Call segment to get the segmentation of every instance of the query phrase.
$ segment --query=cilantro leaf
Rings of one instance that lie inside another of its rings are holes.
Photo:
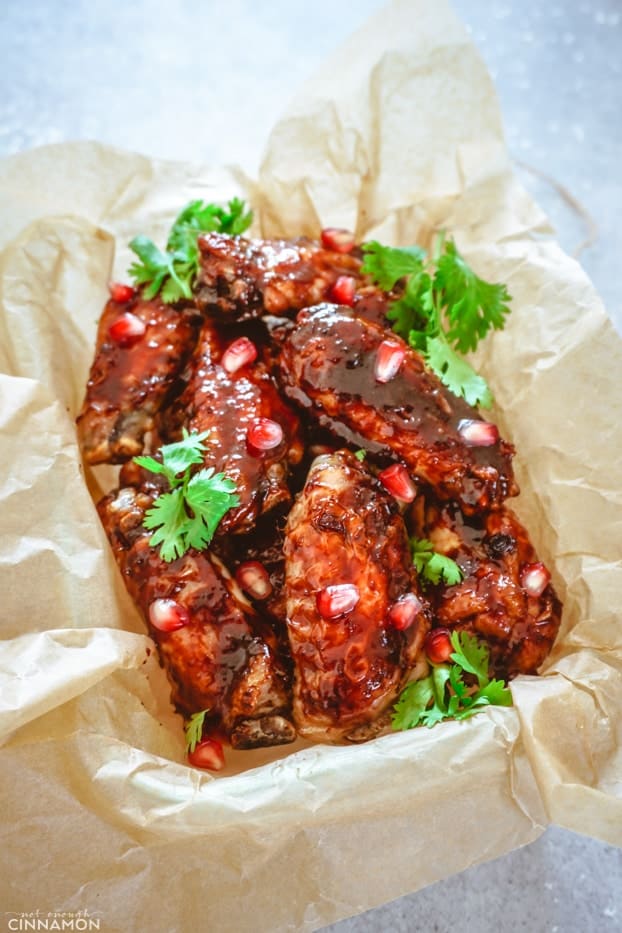
[[[365,256],[361,271],[365,274],[372,276],[384,291],[390,291],[400,279],[406,276],[419,275],[424,272],[424,266],[425,250],[416,246],[401,248],[395,248],[384,246],[377,241],[370,241],[362,245],[362,250]]]
[[[467,689],[466,685],[462,679],[462,668],[456,664],[453,664],[450,669],[450,675],[449,680],[452,690],[459,701],[464,701],[467,697]]]
[[[394,714],[392,718],[392,727],[396,730],[403,730],[413,728],[418,725],[429,704],[433,700],[434,694],[431,676],[424,678],[409,684],[405,687],[394,707]]]
[[[446,685],[450,677],[450,668],[445,664],[433,665],[431,674],[435,705],[445,714],[447,711],[447,705],[445,699],[445,691]]]
[[[147,510],[144,521],[144,526],[150,530],[157,529],[149,542],[152,547],[161,546],[160,553],[163,559],[168,562],[182,556],[185,551],[184,542],[184,534],[188,518],[185,508],[182,488],[176,488],[170,492],[161,494],[154,502],[153,506]]]
[[[161,545],[160,556],[168,562],[180,557],[190,548],[203,549],[210,543],[219,523],[229,509],[237,507],[240,502],[234,482],[222,473],[214,475],[214,468],[205,468],[191,475],[192,468],[203,462],[204,442],[210,432],[188,433],[184,428],[182,440],[161,447],[159,453],[161,461],[151,457],[137,457],[133,460],[144,468],[165,476],[171,489],[156,498],[151,508],[147,510],[143,525],[148,529],[156,531],[148,543],[154,547]]]
[[[407,685],[401,693],[394,707],[392,726],[394,730],[402,730],[424,725],[430,728],[445,719],[463,720],[469,718],[489,705],[510,706],[512,702],[511,692],[502,680],[488,680],[488,648],[468,633],[453,631],[451,638],[455,651],[451,656],[453,664],[431,664],[431,674]],[[478,680],[478,689],[465,683],[463,676],[465,671],[476,676]]]
[[[475,350],[479,340],[485,337],[491,327],[495,329],[502,329],[505,323],[504,316],[510,312],[506,302],[511,300],[505,285],[489,283],[479,278],[460,255],[452,241],[447,241],[444,245],[444,252],[438,261],[434,286],[442,295],[443,304],[447,309],[450,326],[447,332],[447,340],[462,353]]]
[[[165,303],[172,304],[177,302],[185,298],[190,298],[192,293],[188,284],[188,278],[187,271],[188,267],[185,263],[183,267],[177,266],[175,270],[175,274],[166,279],[161,288],[160,294],[162,299]]]
[[[413,563],[423,583],[439,584],[442,580],[448,585],[458,584],[463,578],[462,572],[457,563],[450,558],[435,551],[432,542],[426,539],[411,538],[410,543]]]
[[[457,710],[455,716],[456,719],[465,719],[474,715],[484,707],[491,705],[508,706],[512,706],[512,694],[503,681],[495,680],[487,684],[470,697],[468,705],[465,700],[464,707]]]
[[[365,256],[362,268],[384,291],[391,291],[399,281],[401,293],[389,306],[386,318],[392,322],[393,330],[423,355],[428,366],[454,394],[464,397],[472,406],[490,407],[493,401],[491,392],[484,379],[478,375],[461,355],[475,348],[491,329],[503,329],[509,309],[508,303],[511,299],[504,285],[487,282],[477,276],[459,253],[454,243],[442,236],[431,260],[420,247],[393,248],[371,241],[361,246]]]
[[[364,462],[366,458],[367,454],[367,451],[363,449],[358,449],[354,454],[355,458],[360,462]]]
[[[512,697],[511,692],[504,681],[496,679],[491,681],[477,692],[475,703],[484,697],[489,705],[512,706]]]
[[[448,585],[454,585],[460,583],[463,578],[462,572],[457,563],[450,558],[437,552],[435,552],[430,558],[425,567],[424,576],[433,583],[438,583],[442,580]]]
[[[236,197],[228,202],[227,208],[200,200],[191,201],[180,213],[172,225],[167,242],[167,251],[174,252],[179,251],[194,256],[197,249],[196,240],[198,234],[213,231],[234,235],[240,235],[252,225],[253,213],[245,210],[246,206],[243,200]]]
[[[186,528],[185,534],[188,546],[199,550],[207,546],[211,540],[219,523],[228,510],[239,505],[240,501],[236,493],[236,484],[222,473],[214,475],[213,467],[199,471],[188,482],[185,493],[186,502],[193,514]]]
[[[448,712],[446,709],[442,709],[437,705],[435,704],[422,712],[420,719],[420,724],[431,728],[435,725],[448,717]]]
[[[154,297],[160,290],[165,279],[171,276],[175,281],[178,277],[174,267],[174,260],[172,255],[162,252],[149,238],[142,236],[137,236],[130,242],[129,247],[140,259],[142,263],[134,263],[130,266],[129,273],[137,285],[148,284],[143,291],[144,297],[148,300]]]
[[[459,356],[443,337],[437,337],[428,340],[424,354],[426,361],[432,370],[438,375],[441,380],[455,395],[464,397],[470,405],[491,408],[493,401],[492,394],[485,380],[474,371],[466,359]]]
[[[223,209],[212,203],[206,203],[201,200],[195,200],[186,205],[175,220],[169,233],[166,247],[167,251],[174,252],[178,251],[183,252],[196,248],[196,237],[199,233],[220,230],[220,215]]]
[[[489,652],[487,646],[465,631],[452,631],[451,636],[451,641],[454,651],[449,657],[463,669],[477,677],[480,687],[488,681]]]
[[[251,226],[253,219],[253,214],[250,210],[245,213],[245,202],[241,199],[235,197],[228,202],[228,211],[222,210],[220,218],[220,232],[232,235],[240,235],[244,232]]]
[[[202,740],[204,723],[206,715],[211,711],[207,709],[202,711],[192,714],[185,726],[186,747],[188,752],[193,753],[196,747]]]
[[[434,551],[432,542],[427,539],[419,539],[411,538],[410,543],[413,562],[418,574],[423,574],[427,564]]]
[[[199,434],[194,432],[190,434],[183,428],[181,441],[161,446],[162,463],[149,456],[138,456],[133,459],[138,465],[152,472],[165,475],[172,489],[179,484],[178,475],[191,466],[203,462],[203,453],[205,449],[203,442],[209,435],[209,430]]]
[[[214,231],[235,235],[243,233],[252,223],[253,216],[252,211],[245,211],[245,202],[237,197],[228,202],[227,208],[198,200],[190,202],[178,215],[170,230],[165,251],[160,250],[151,240],[143,236],[136,237],[129,243],[130,249],[140,258],[140,263],[133,263],[128,272],[137,285],[144,285],[143,294],[147,300],[159,294],[166,304],[192,298],[192,288],[199,266],[199,253],[197,238],[200,233]]]
[[[162,446],[160,450],[165,467],[176,476],[191,466],[203,462],[204,442],[209,435],[209,431],[189,433],[184,427],[182,433],[182,440]]]
[[[406,283],[402,296],[392,303],[386,314],[388,320],[394,321],[393,330],[408,341],[412,332],[416,341],[422,344],[420,348],[424,350],[427,337],[438,333],[439,327],[434,301],[432,286],[432,279],[428,273],[422,270],[421,272],[410,276]]]
[[[135,463],[153,473],[166,475],[166,469],[162,463],[149,456],[137,456],[133,458]]]

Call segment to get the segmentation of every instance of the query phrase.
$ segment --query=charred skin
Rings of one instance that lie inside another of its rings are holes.
[[[520,582],[525,568],[539,561],[527,533],[514,514],[507,508],[481,516],[466,517],[456,503],[425,502],[421,496],[413,508],[414,525],[417,536],[431,539],[435,550],[456,560],[465,577],[458,585],[433,587],[429,592],[436,624],[451,629],[465,630],[486,642],[490,649],[491,665],[496,675],[506,678],[520,673],[534,674],[550,652],[560,625],[561,605],[550,582],[539,597],[530,596]]]
[[[381,485],[351,453],[342,451],[320,457],[312,464],[306,484],[289,514],[285,539],[287,627],[294,666],[294,719],[300,734],[311,739],[337,741],[351,736],[357,741],[366,725],[376,721],[394,700],[415,662],[430,622],[414,576],[405,527],[395,502]],[[327,620],[318,612],[317,597],[327,586],[346,583],[357,586],[360,598],[354,609],[339,618]],[[406,593],[416,593],[423,606],[408,630],[399,632],[389,624],[387,616],[392,605]]]
[[[353,301],[360,306],[361,314],[383,320],[388,298],[361,273],[362,259],[358,252],[344,254],[324,249],[318,242],[305,238],[290,240],[253,240],[216,233],[209,233],[199,237],[201,264],[196,287],[196,294],[199,305],[218,312],[228,319],[245,319],[267,315],[280,316],[326,300],[339,277],[348,276],[354,278],[357,290]]]
[[[211,711],[210,722],[214,727],[223,727],[235,749],[289,743],[295,739],[295,731],[290,721],[289,676],[279,656],[279,647],[271,628],[247,605],[242,602],[221,563],[208,552],[189,551],[182,557],[167,564],[149,544],[151,533],[143,527],[145,513],[153,502],[153,494],[130,487],[109,494],[98,505],[99,513],[127,588],[143,615],[173,689],[173,701],[185,716],[207,709]],[[154,599],[172,599],[189,612],[189,624],[170,633],[157,630],[149,621],[149,608]]]
[[[133,300],[121,304],[111,300],[105,306],[98,328],[95,357],[91,368],[84,401],[77,422],[79,440],[85,461],[91,464],[124,462],[143,451],[145,434],[153,427],[154,418],[166,401],[178,375],[192,351],[197,336],[199,319],[195,309],[174,307],[157,300],[145,301],[138,294]],[[146,325],[145,334],[123,347],[109,337],[109,328],[122,314],[130,311]]]
[[[447,390],[436,376],[425,368],[423,358],[397,337],[371,322],[359,318],[348,308],[325,304],[299,312],[296,326],[285,339],[281,353],[281,374],[285,394],[312,414],[320,423],[348,442],[382,458],[402,461],[417,478],[431,486],[440,498],[458,500],[465,511],[471,513],[500,508],[505,498],[518,493],[511,465],[513,446],[500,439],[493,446],[481,447],[468,446],[459,431],[461,421],[482,420],[473,408]],[[375,363],[378,347],[388,337],[404,349],[405,357],[398,374],[387,383],[375,379]]]
[[[259,515],[291,500],[287,480],[289,469],[301,460],[303,452],[298,416],[281,397],[265,365],[259,360],[229,375],[221,364],[222,355],[230,340],[223,339],[213,323],[207,320],[203,325],[195,351],[185,374],[186,384],[182,392],[164,413],[158,423],[159,435],[167,442],[180,440],[183,428],[200,433],[209,430],[203,464],[225,474],[236,484],[241,506],[228,512],[219,526],[218,533],[245,532],[252,529]],[[267,451],[254,451],[247,442],[247,432],[262,417],[277,422],[283,430],[283,441],[276,447]]]

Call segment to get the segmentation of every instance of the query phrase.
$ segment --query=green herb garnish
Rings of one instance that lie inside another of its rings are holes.
[[[160,494],[146,514],[143,526],[151,530],[157,529],[149,542],[152,547],[160,546],[160,555],[167,563],[181,556],[190,548],[203,549],[209,544],[220,521],[227,511],[239,505],[235,483],[222,473],[215,474],[213,468],[203,469],[191,475],[191,467],[203,462],[204,441],[210,432],[189,434],[184,428],[182,441],[162,446],[160,450],[161,462],[149,456],[134,457],[134,462],[152,472],[164,475],[168,481],[171,491]]]
[[[485,381],[460,354],[473,350],[490,329],[503,329],[509,309],[507,304],[511,299],[504,284],[490,284],[479,278],[458,252],[453,241],[440,237],[434,259],[428,259],[425,251],[418,247],[392,248],[371,240],[361,246],[366,256],[361,270],[372,277],[383,290],[390,291],[403,279],[403,294],[388,308],[387,317],[393,324],[393,330],[423,355],[428,365],[454,394],[464,397],[469,404],[490,407],[493,400],[491,391]]]
[[[203,730],[205,717],[211,711],[208,709],[192,714],[185,726],[186,749],[190,753],[194,752],[195,748],[202,740]]]
[[[138,286],[143,285],[143,296],[148,300],[160,293],[165,304],[192,298],[192,287],[198,270],[199,256],[197,238],[200,233],[213,231],[234,235],[242,234],[251,224],[253,216],[251,211],[246,211],[245,202],[237,197],[228,202],[227,208],[197,200],[189,203],[177,217],[170,231],[165,251],[161,250],[146,236],[136,236],[129,245],[140,261],[132,264],[128,272]]]
[[[489,680],[488,674],[489,656],[488,648],[466,632],[453,631],[451,635],[451,643],[454,651],[450,656],[453,664],[433,664],[430,675],[408,685],[402,692],[394,708],[392,727],[396,730],[405,730],[421,725],[430,727],[445,719],[467,719],[489,705],[512,706],[512,695],[504,681],[495,679]],[[477,678],[477,686],[465,683],[463,677],[464,671]]]
[[[410,544],[413,562],[418,573],[423,583],[438,584],[442,581],[449,585],[459,584],[463,578],[463,574],[457,563],[452,559],[434,550],[432,542],[426,539],[410,538]]]

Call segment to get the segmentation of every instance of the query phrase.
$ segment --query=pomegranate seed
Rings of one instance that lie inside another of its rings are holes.
[[[432,663],[437,664],[443,663],[449,660],[454,650],[451,641],[449,629],[441,628],[431,630],[426,637],[424,645],[425,651],[428,658]]]
[[[338,584],[329,586],[318,592],[316,599],[317,608],[321,616],[325,619],[335,619],[352,611],[359,601],[360,597],[358,587],[353,584]]]
[[[547,568],[540,562],[524,566],[521,576],[521,584],[530,597],[537,597],[541,596],[551,580],[551,575]]]
[[[383,470],[378,474],[378,478],[387,490],[390,493],[401,502],[410,503],[416,498],[417,488],[406,469],[402,464],[395,464]]]
[[[352,307],[354,304],[354,299],[356,287],[356,281],[353,277],[344,275],[338,277],[331,289],[329,293],[330,300],[340,305]]]
[[[118,344],[123,347],[129,346],[134,343],[144,335],[146,330],[146,324],[139,318],[130,312],[124,312],[110,325],[108,333],[111,339]]]
[[[388,620],[395,629],[402,631],[408,629],[413,623],[422,608],[422,604],[418,597],[413,593],[408,593],[397,600],[391,607],[388,613]]]
[[[196,745],[193,751],[188,753],[188,760],[190,764],[196,767],[216,771],[221,771],[225,764],[225,758],[222,744],[218,740],[209,738],[202,741]]]
[[[168,598],[157,598],[149,605],[149,619],[152,625],[158,630],[164,632],[171,632],[180,629],[189,623],[190,617],[187,609],[172,599]]]
[[[262,600],[268,598],[271,594],[273,589],[268,572],[262,563],[255,561],[247,561],[239,565],[235,573],[236,580],[240,587],[252,597],[258,600]]]
[[[247,434],[247,440],[251,453],[259,454],[263,452],[271,450],[279,446],[283,439],[283,430],[279,424],[267,418],[261,418],[249,428]]]
[[[112,300],[118,303],[125,303],[131,300],[135,294],[134,288],[131,286],[126,284],[115,282],[110,282],[108,286],[109,292]]]
[[[253,362],[257,357],[257,349],[251,340],[246,337],[240,337],[230,344],[222,356],[222,365],[228,374],[232,374],[242,367]]]
[[[392,340],[384,340],[379,344],[376,355],[374,375],[376,380],[382,383],[386,383],[394,379],[401,367],[406,354],[405,349],[402,345]]]
[[[486,447],[494,445],[499,439],[499,433],[496,425],[485,421],[464,419],[459,422],[458,426],[458,430],[464,441],[467,446],[482,447]]]
[[[355,243],[355,238],[353,233],[343,228],[328,227],[321,231],[321,242],[325,249],[340,253],[348,253],[352,251]]]

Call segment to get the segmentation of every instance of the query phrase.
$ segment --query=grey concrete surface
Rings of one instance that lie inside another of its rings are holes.
[[[91,138],[162,157],[219,162],[238,162],[253,171],[268,131],[292,91],[355,28],[383,3],[373,0],[337,4],[332,0],[279,0],[262,4],[247,0],[188,2],[97,0],[1,0],[0,156],[52,141]],[[509,148],[524,184],[547,211],[569,253],[590,235],[592,242],[579,256],[622,331],[622,312],[618,271],[622,254],[622,106],[622,3],[617,0],[543,2],[539,0],[455,0],[454,6],[468,26],[493,75],[501,101]],[[367,933],[373,931],[464,933],[503,933],[518,930],[540,933],[608,933],[622,930],[622,851],[553,827],[532,845],[330,928],[337,933]]]

